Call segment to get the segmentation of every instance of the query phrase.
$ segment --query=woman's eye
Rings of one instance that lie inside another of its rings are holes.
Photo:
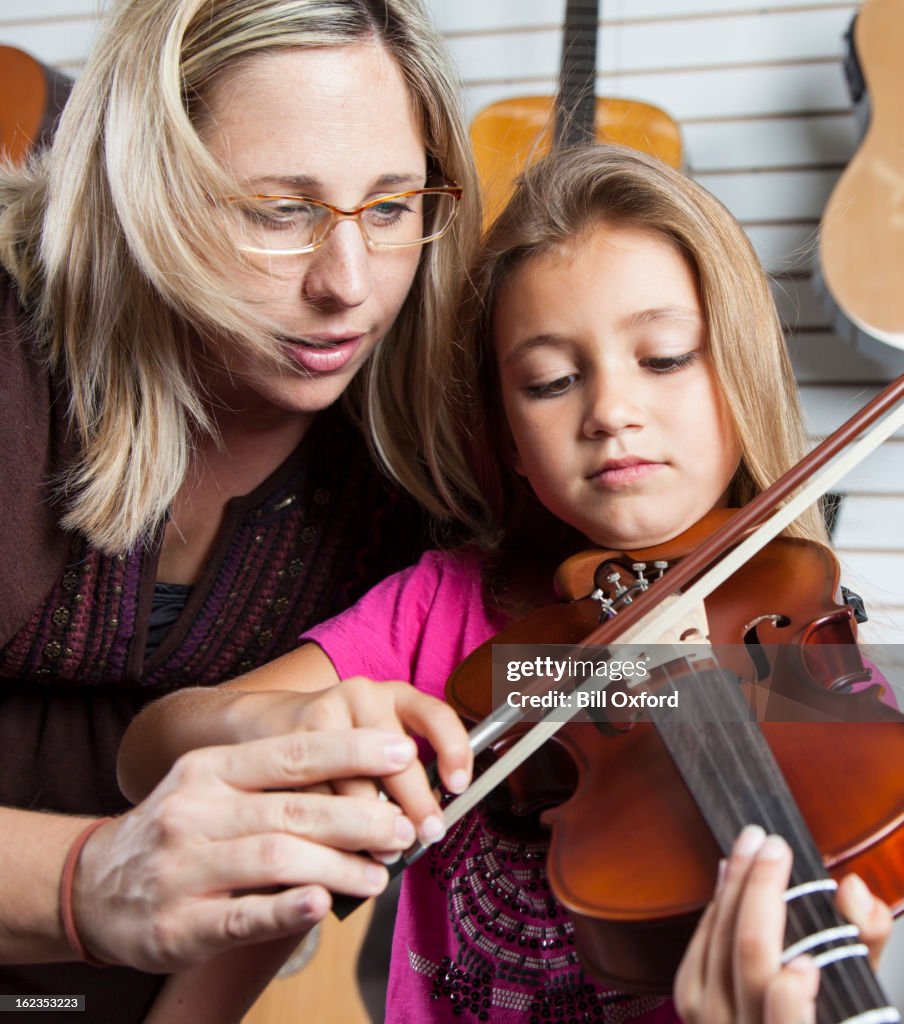
[[[664,374],[675,372],[693,363],[699,356],[699,351],[693,351],[674,356],[656,356],[648,357],[642,360],[642,365],[655,373]]]
[[[376,227],[395,226],[407,216],[415,212],[411,206],[401,201],[385,201],[369,208],[364,212],[369,225]]]
[[[577,379],[577,374],[568,374],[547,382],[530,385],[526,388],[527,394],[532,398],[548,398],[557,396],[564,393],[570,389]]]
[[[246,218],[256,225],[277,230],[313,224],[318,218],[318,208],[312,204],[300,202],[276,201],[259,201],[253,205],[249,205],[242,208]]]

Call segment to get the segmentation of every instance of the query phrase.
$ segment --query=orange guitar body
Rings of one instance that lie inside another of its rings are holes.
[[[316,946],[309,961],[295,973],[283,978],[278,977],[270,983],[243,1020],[243,1024],[290,1024],[295,1021],[341,1022],[345,1024],[371,1024],[371,1018],[361,997],[356,974],[357,960],[373,915],[373,904],[366,904],[341,923],[330,914],[321,924]]]
[[[904,122],[899,107],[904,88],[901,55],[904,50],[904,4],[899,0],[867,0],[853,27],[856,49],[869,92],[872,118],[862,143],[834,188],[822,218],[819,248],[820,268],[826,288],[845,320],[857,330],[899,348],[904,348],[904,291],[901,274],[904,267]]]
[[[43,65],[25,52],[9,46],[0,46],[0,156],[17,163],[21,162],[34,145],[41,143],[49,137],[56,117],[62,108],[72,82],[65,76]]]
[[[543,96],[529,96],[506,99],[490,105],[476,114],[470,129],[473,152],[483,190],[486,222],[490,222],[502,209],[512,192],[516,178],[525,168],[548,152],[551,148],[555,99]],[[678,169],[682,163],[682,145],[678,126],[668,114],[653,105],[621,98],[596,98],[595,134],[597,142],[621,144],[651,154]]]

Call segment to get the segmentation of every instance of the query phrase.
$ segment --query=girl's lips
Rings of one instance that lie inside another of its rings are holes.
[[[607,488],[617,488],[631,485],[644,479],[661,468],[663,464],[657,462],[635,461],[626,461],[605,466],[590,477],[593,482]]]
[[[286,348],[289,355],[297,364],[308,372],[321,374],[334,372],[343,368],[349,361],[357,350],[365,336],[362,334],[335,340],[313,340],[309,342],[299,339],[286,338]]]

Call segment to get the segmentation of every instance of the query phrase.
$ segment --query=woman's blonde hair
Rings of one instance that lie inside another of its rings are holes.
[[[68,506],[63,526],[81,531],[102,550],[119,553],[146,539],[160,524],[185,475],[195,431],[215,429],[207,415],[198,338],[225,337],[252,352],[279,359],[278,328],[227,284],[223,269],[243,265],[210,201],[238,190],[202,144],[206,94],[223,73],[266,51],[378,41],[397,62],[421,123],[428,164],[435,175],[465,186],[460,213],[446,237],[425,247],[411,291],[391,332],[350,386],[347,399],[386,468],[430,508],[440,510],[427,473],[416,454],[418,434],[435,414],[416,398],[448,348],[447,332],[461,270],[471,259],[479,228],[479,206],[467,135],[459,105],[459,84],[443,43],[418,0],[120,0],[112,5],[100,39],[66,105],[51,150],[25,170],[0,174],[0,257],[36,318],[52,369],[66,381],[80,454],[60,482]]]
[[[766,275],[746,235],[728,211],[714,197],[685,176],[651,157],[619,146],[589,146],[555,153],[525,172],[509,204],[490,229],[472,271],[468,295],[462,305],[460,336],[453,373],[459,387],[438,389],[437,400],[453,403],[458,412],[460,457],[448,470],[438,487],[453,497],[457,514],[486,549],[520,543],[516,532],[534,522],[538,511],[525,508],[535,502],[511,466],[511,445],[502,407],[492,339],[493,314],[500,287],[525,261],[570,242],[600,223],[655,232],[673,241],[682,250],[697,277],[715,374],[740,439],[743,459],[731,485],[730,504],[743,505],[799,460],[806,450],[798,392]],[[789,529],[789,534],[827,540],[820,513],[814,508]]]

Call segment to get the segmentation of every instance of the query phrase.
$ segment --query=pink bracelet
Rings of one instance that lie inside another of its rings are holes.
[[[78,960],[96,967],[106,967],[110,965],[93,957],[85,948],[76,930],[73,909],[73,891],[76,868],[83,848],[90,836],[98,829],[113,820],[110,816],[91,821],[78,835],[72,843],[67,854],[60,880],[59,891],[60,914],[64,933],[71,950],[75,953]]]

